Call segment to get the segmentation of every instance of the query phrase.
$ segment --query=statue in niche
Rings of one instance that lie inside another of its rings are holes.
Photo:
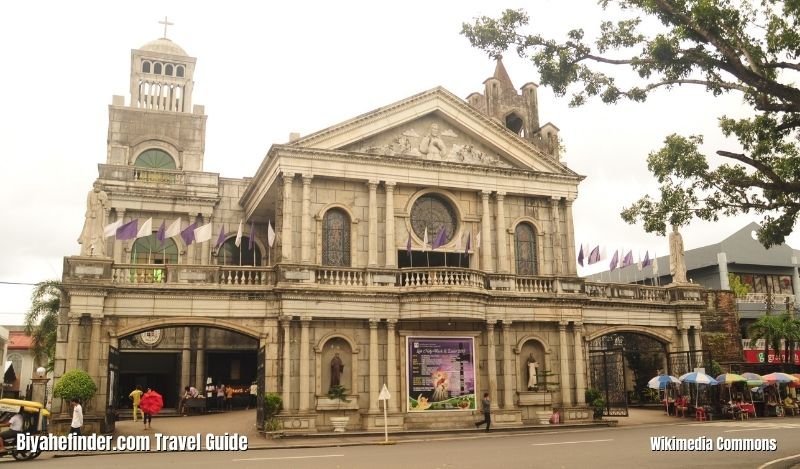
[[[106,193],[100,189],[99,185],[95,184],[94,189],[88,193],[87,200],[87,207],[85,215],[85,222],[81,233],[78,242],[81,246],[81,256],[95,256],[100,257],[105,256],[105,239],[104,232],[106,211],[108,207],[108,197]]]
[[[330,363],[330,388],[341,385],[341,376],[344,370],[344,365],[342,361],[338,352],[336,352]]]
[[[429,133],[420,141],[419,150],[423,155],[425,155],[430,159],[444,159],[448,153],[446,145],[439,133],[439,125],[435,123],[431,125]]]
[[[538,368],[538,363],[531,352],[527,360],[528,374],[528,384],[527,386],[529,391],[532,390],[538,386],[537,376]]]
[[[670,257],[670,273],[672,277],[672,283],[687,283],[685,258],[684,247],[682,237],[678,230],[678,226],[674,225],[672,227],[673,232],[669,234]]]

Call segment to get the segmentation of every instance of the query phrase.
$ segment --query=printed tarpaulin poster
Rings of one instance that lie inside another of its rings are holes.
[[[448,337],[407,337],[407,356],[408,378],[407,384],[408,412],[447,411],[471,411],[476,409],[474,351],[474,338]]]

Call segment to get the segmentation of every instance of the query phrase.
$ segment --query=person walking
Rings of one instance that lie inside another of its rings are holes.
[[[253,382],[250,386],[249,393],[249,400],[248,409],[252,406],[253,408],[257,408],[257,398],[258,388],[257,383],[258,382],[254,381]]]
[[[224,384],[220,384],[216,389],[217,401],[217,407],[219,411],[225,411],[225,400],[226,388]]]
[[[73,408],[72,419],[69,434],[81,435],[81,428],[83,424],[83,414],[82,407],[78,398],[72,398],[70,402]]]
[[[163,397],[158,393],[150,388],[147,391],[141,398],[141,408],[144,414],[144,429],[152,428],[152,416],[160,412],[163,407]]]
[[[479,427],[485,423],[486,427],[485,431],[489,433],[491,420],[490,410],[491,402],[489,396],[489,392],[484,393],[482,401],[482,411],[484,416],[484,420],[480,422],[476,422],[474,426]]]
[[[226,396],[226,406],[227,410],[232,410],[233,398],[233,387],[229,386],[228,385],[225,392]]]
[[[143,394],[141,387],[137,385],[133,391],[129,394],[129,398],[133,401],[133,421],[136,422],[137,420],[137,413],[142,412],[142,418],[144,418],[144,414],[139,407],[141,398]]]

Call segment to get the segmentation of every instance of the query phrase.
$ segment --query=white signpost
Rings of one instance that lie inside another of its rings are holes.
[[[379,400],[383,402],[384,420],[385,434],[385,443],[388,443],[388,429],[387,406],[387,402],[391,397],[390,393],[386,384],[384,384],[382,389],[379,395]]]

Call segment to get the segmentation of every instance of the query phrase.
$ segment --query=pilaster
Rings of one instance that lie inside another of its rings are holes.
[[[385,185],[386,196],[385,225],[385,266],[388,268],[394,268],[397,264],[397,253],[395,235],[394,204],[394,195],[395,183],[386,180]]]
[[[586,379],[585,370],[585,360],[582,347],[583,341],[582,335],[583,325],[579,322],[573,323],[574,343],[575,367],[576,395],[576,405],[580,406],[585,404]]]
[[[496,356],[494,335],[495,325],[495,321],[487,321],[486,329],[487,343],[487,375],[489,383],[489,391],[492,409],[498,409],[499,407],[497,400],[497,377]]]
[[[497,192],[496,195],[497,210],[496,217],[497,251],[498,272],[503,273],[507,273],[509,270],[509,261],[507,251],[507,235],[504,205],[505,192]]]
[[[503,365],[504,397],[504,409],[514,409],[515,405],[512,378],[513,373],[512,369],[513,359],[511,341],[511,321],[506,321],[504,320],[502,324],[503,350]]]
[[[309,332],[311,318],[307,317],[301,317],[300,354],[300,364],[299,407],[299,412],[304,413],[308,412],[310,408],[310,375],[309,371],[310,367],[309,361],[310,357]]]
[[[311,195],[311,183],[314,176],[304,174],[302,177],[302,207],[301,230],[301,259],[302,263],[311,263],[311,228],[313,221],[310,213]]]
[[[369,201],[368,212],[369,216],[368,225],[368,267],[377,267],[378,264],[377,259],[377,204],[377,181],[370,181],[367,183],[369,195]]]
[[[369,413],[378,412],[379,382],[379,360],[378,353],[379,349],[378,344],[378,326],[379,320],[373,319],[369,319],[370,340],[369,363],[369,397],[370,395],[369,409]]]
[[[294,173],[283,173],[283,186],[282,220],[281,241],[281,262],[291,262],[292,258],[292,249],[293,245],[292,240],[292,188]]]
[[[491,248],[491,233],[490,210],[489,201],[490,191],[482,191],[481,194],[482,206],[481,229],[481,243],[480,247],[481,253],[481,270],[488,272],[493,272],[494,270],[492,263]]]
[[[566,332],[567,324],[566,322],[560,322],[558,328],[559,332],[560,358],[559,356],[560,368],[560,386],[562,402],[562,406],[572,406],[570,391],[569,366],[567,336]]]

